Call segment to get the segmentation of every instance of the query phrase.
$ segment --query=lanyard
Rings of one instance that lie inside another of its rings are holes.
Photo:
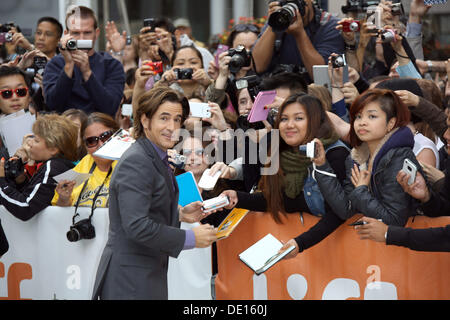
[[[89,221],[90,220],[96,208],[96,201],[106,181],[111,174],[112,172],[112,166],[111,166],[106,176],[98,190],[95,195],[92,201],[91,209],[91,213],[89,217]],[[73,222],[74,224],[75,217],[79,215],[77,211],[81,197],[87,185],[89,179],[87,179],[84,183],[77,200],[75,207],[75,214],[73,217]],[[96,166],[95,162],[94,162],[89,172],[91,174],[92,174],[96,167]]]

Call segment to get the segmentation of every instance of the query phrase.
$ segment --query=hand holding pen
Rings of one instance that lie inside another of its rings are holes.
[[[358,235],[359,235],[361,240],[367,239],[376,241],[381,242],[386,242],[387,232],[389,227],[380,220],[382,219],[376,219],[367,217],[364,217],[351,225],[354,225]]]

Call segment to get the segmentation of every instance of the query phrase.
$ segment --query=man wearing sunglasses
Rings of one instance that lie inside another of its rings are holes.
[[[2,115],[7,115],[28,108],[30,103],[29,86],[27,79],[23,71],[16,67],[1,66],[0,69],[0,110]]]
[[[47,65],[44,75],[44,89],[46,102],[50,110],[54,110],[61,113],[70,108],[81,109],[87,113],[100,112],[108,114],[114,117],[122,98],[125,81],[123,67],[119,61],[111,57],[108,53],[95,51],[95,43],[100,34],[95,13],[89,8],[81,6],[73,8],[66,16],[66,29],[60,41],[61,54],[52,59]],[[66,44],[75,39],[77,43],[75,50]]]

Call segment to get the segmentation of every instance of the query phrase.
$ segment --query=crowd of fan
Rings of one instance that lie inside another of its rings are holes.
[[[182,126],[191,134],[180,141],[178,150],[168,152],[173,159],[178,152],[186,157],[184,168],[174,168],[176,174],[191,171],[198,182],[206,169],[211,168],[211,176],[221,170],[221,178],[213,190],[201,190],[204,200],[225,194],[231,202],[224,211],[209,216],[201,221],[217,226],[233,207],[266,212],[280,223],[282,215],[299,212],[321,216],[320,221],[308,231],[286,242],[297,248],[286,257],[291,258],[322,240],[353,215],[362,212],[364,224],[357,227],[362,239],[370,239],[417,250],[450,251],[450,225],[415,235],[415,230],[404,228],[409,217],[416,215],[436,216],[449,214],[450,92],[450,61],[425,61],[422,43],[422,19],[430,8],[420,0],[412,0],[409,15],[405,15],[394,2],[382,0],[375,11],[380,13],[381,26],[369,22],[367,8],[350,8],[343,19],[335,18],[337,12],[327,13],[310,0],[289,2],[282,8],[278,2],[269,3],[268,20],[261,30],[255,23],[239,23],[234,26],[225,43],[208,47],[194,39],[188,20],[163,18],[147,19],[137,35],[129,36],[110,21],[104,26],[107,43],[107,52],[96,52],[95,47],[101,28],[93,11],[85,7],[69,8],[64,27],[56,18],[44,17],[37,22],[33,45],[22,34],[18,26],[11,24],[1,26],[8,39],[1,44],[3,60],[0,69],[0,108],[2,117],[24,110],[36,116],[32,134],[24,136],[22,148],[8,151],[2,143],[0,170],[0,204],[20,220],[29,220],[49,205],[68,206],[108,207],[109,180],[117,162],[92,156],[119,128],[133,132],[136,119],[125,110],[131,106],[136,110],[148,91],[168,87],[182,94],[192,103],[205,103],[211,116],[202,117],[187,116]],[[277,91],[266,120],[250,123],[248,117],[258,93],[272,90]],[[72,168],[79,173],[93,173],[87,182],[76,187],[74,181],[56,182],[53,177]],[[402,171],[405,159],[409,159],[417,171],[414,183],[408,183],[409,176]],[[20,161],[24,163],[24,171],[12,178],[7,174],[8,164]],[[316,145],[316,153],[313,158],[302,154],[298,148],[313,141]],[[270,159],[252,159],[251,145],[255,145],[259,156],[262,148]],[[293,20],[270,19],[281,11]],[[275,161],[279,164],[271,174],[264,174],[263,170],[273,166]],[[247,133],[241,142],[234,133],[240,129]],[[2,230],[3,238],[1,255],[9,248]]]

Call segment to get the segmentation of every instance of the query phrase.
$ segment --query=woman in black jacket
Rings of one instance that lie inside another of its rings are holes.
[[[354,147],[345,162],[346,172],[346,178],[342,184],[335,178],[320,172],[333,173],[332,167],[327,163],[324,151],[320,141],[316,141],[318,145],[318,156],[313,160],[320,171],[316,176],[322,194],[326,201],[332,208],[336,216],[328,216],[328,230],[317,231],[315,226],[305,233],[301,237],[314,244],[322,240],[346,220],[357,213],[380,220],[389,225],[404,226],[409,216],[414,215],[417,202],[403,190],[396,180],[397,173],[402,169],[404,160],[409,159],[421,170],[412,150],[414,143],[413,133],[405,126],[409,123],[410,115],[408,109],[394,92],[389,90],[374,89],[364,92],[352,105],[350,111],[351,124],[350,135],[350,141]],[[294,257],[298,252],[294,251],[287,257]],[[293,240],[289,240],[285,246],[293,244]],[[299,252],[307,248],[299,246]]]
[[[339,141],[331,123],[322,106],[321,101],[311,95],[301,94],[294,94],[285,100],[280,108],[274,128],[279,129],[280,139],[279,148],[272,148],[270,157],[272,162],[265,166],[271,168],[278,155],[274,152],[279,152],[279,168],[274,174],[262,176],[259,186],[260,191],[252,194],[227,190],[222,193],[230,198],[230,204],[227,209],[235,207],[262,212],[269,211],[275,221],[281,224],[281,214],[307,212],[323,217],[317,224],[319,229],[328,230],[329,220],[324,218],[330,216],[334,217],[340,225],[340,220],[333,214],[330,206],[324,202],[318,187],[313,177],[319,176],[312,164],[311,159],[300,153],[299,147],[306,144],[314,139],[321,141],[327,150],[326,157],[337,176],[337,181],[345,179],[345,171],[344,162],[349,152],[347,147]],[[296,247],[302,247],[298,243]]]

